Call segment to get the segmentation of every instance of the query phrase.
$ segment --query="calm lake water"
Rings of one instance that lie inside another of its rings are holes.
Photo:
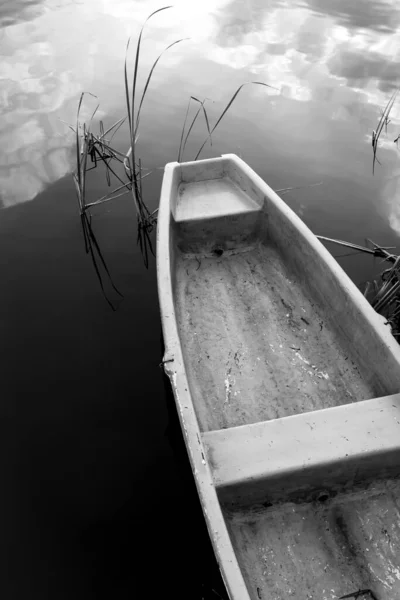
[[[97,122],[103,118],[106,128],[124,115],[123,63],[128,36],[136,37],[145,18],[163,3],[128,0],[16,0],[0,4],[0,117],[0,261],[1,277],[0,312],[2,483],[2,597],[9,599],[152,598],[217,598],[224,593],[213,558],[194,489],[173,404],[159,366],[162,354],[154,258],[146,271],[136,243],[135,213],[129,195],[94,210],[93,226],[115,282],[125,297],[113,313],[103,298],[90,258],[85,254],[73,180],[74,136],[65,123],[74,124],[80,92],[91,91],[100,103]],[[372,176],[371,135],[399,77],[400,5],[396,2],[332,0],[287,1],[283,0],[178,0],[175,7],[154,16],[145,29],[140,80],[142,87],[149,67],[165,46],[180,38],[190,37],[164,54],[154,74],[143,113],[138,150],[145,167],[155,170],[144,182],[148,207],[156,209],[164,163],[176,160],[181,130],[189,95],[207,99],[210,120],[215,121],[240,83],[257,80],[277,87],[245,86],[215,133],[212,148],[207,145],[201,157],[237,152],[275,189],[304,186],[323,181],[322,185],[292,190],[283,197],[315,233],[363,244],[366,236],[383,245],[397,245],[400,232],[399,157],[394,140],[400,132],[399,103],[394,104],[387,131],[381,135],[377,169]],[[362,254],[338,259],[357,285],[376,275],[381,266]],[[97,199],[108,191],[101,167],[89,173],[88,201]],[[191,160],[205,137],[205,124],[198,120],[184,157]],[[126,124],[115,137],[116,146],[125,153],[129,147]],[[97,102],[88,95],[83,106],[82,119],[89,117]],[[345,248],[331,247],[334,255],[345,254]],[[134,52],[129,53],[132,73]]]

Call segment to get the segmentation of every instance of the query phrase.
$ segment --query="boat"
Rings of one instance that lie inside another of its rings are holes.
[[[364,596],[379,600],[400,599],[400,348],[386,320],[375,311],[320,241],[278,195],[243,160],[231,153],[213,159],[166,164],[161,191],[157,236],[157,269],[158,291],[165,350],[163,365],[169,378],[210,538],[230,600],[323,600]]]

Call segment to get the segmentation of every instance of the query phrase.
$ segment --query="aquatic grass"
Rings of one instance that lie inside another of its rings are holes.
[[[93,97],[98,98],[89,92],[82,92],[80,98],[78,105],[76,121],[76,127],[75,131],[76,137],[76,152],[77,170],[74,176],[78,197],[78,201],[81,214],[84,210],[85,204],[86,174],[87,168],[87,158],[89,154],[89,146],[90,126],[99,105],[96,106],[88,125],[84,124],[83,129],[82,144],[79,135],[79,116],[85,94],[91,95]]]
[[[91,156],[92,162],[97,155],[96,141],[90,130],[91,125],[99,105],[97,105],[90,119],[89,126],[83,125],[83,133],[81,137],[79,133],[80,129],[79,117],[85,93],[95,97],[91,92],[83,92],[80,97],[77,111],[76,126],[75,130],[71,127],[75,134],[77,169],[73,176],[76,189],[85,248],[85,252],[90,255],[102,292],[107,302],[113,311],[117,309],[107,295],[104,284],[99,265],[100,262],[113,289],[121,298],[123,297],[115,285],[113,281],[99,244],[92,228],[92,217],[89,211],[90,206],[86,202],[86,173],[91,170],[87,168],[88,157]]]
[[[151,80],[154,71],[156,66],[161,58],[165,52],[177,44],[183,41],[190,39],[191,38],[182,38],[175,41],[166,47],[153,64],[148,75],[144,88],[138,110],[136,119],[135,134],[135,138],[136,138],[138,131],[140,120],[140,115],[145,96]],[[158,10],[164,10],[163,8]],[[168,6],[164,8],[169,8]],[[149,18],[152,16],[151,14]]]
[[[136,146],[139,134],[138,130],[140,121],[140,115],[142,107],[154,70],[163,54],[172,47],[188,38],[183,38],[176,41],[167,46],[154,62],[147,77],[140,101],[138,110],[135,116],[136,91],[141,45],[144,28],[148,20],[158,13],[172,7],[170,6],[165,6],[151,13],[144,23],[140,31],[136,47],[134,70],[132,80],[132,90],[130,91],[127,65],[128,61],[128,53],[130,42],[130,38],[128,39],[125,56],[124,71],[125,98],[128,117],[130,140],[130,147],[125,156],[124,165],[126,173],[131,183],[130,189],[136,210],[137,216],[137,221],[138,241],[144,260],[145,267],[148,268],[148,249],[154,255],[153,249],[149,235],[154,226],[154,219],[147,207],[143,199],[142,180],[142,170],[140,162],[138,163],[136,159]]]
[[[260,85],[273,89],[278,90],[273,86],[269,85],[263,82],[255,81],[250,81],[252,82],[247,82],[240,85],[233,95],[217,120],[215,124],[209,133],[207,137],[201,146],[194,160],[197,160],[205,145],[210,140],[213,133],[216,129],[223,118],[230,108],[237,97],[242,88],[246,86],[251,84]]]
[[[392,121],[388,118],[388,115],[385,115],[381,108],[381,118],[382,116],[384,120],[385,132],[387,135],[387,128],[388,124]]]
[[[137,112],[135,116],[135,104],[141,42],[145,24],[155,14],[171,7],[167,6],[159,9],[150,14],[141,29],[137,43],[131,97],[129,89],[127,66],[127,56],[130,40],[128,38],[124,68],[124,77],[127,112],[127,116],[118,120],[105,131],[103,121],[100,121],[98,134],[91,132],[91,124],[99,106],[97,105],[88,123],[80,126],[79,118],[85,94],[95,97],[91,92],[83,92],[79,98],[75,128],[67,125],[75,133],[76,151],[76,170],[73,175],[77,196],[86,253],[90,254],[100,285],[108,303],[114,309],[113,305],[107,296],[100,269],[103,268],[114,290],[122,296],[114,284],[92,227],[92,217],[89,211],[95,207],[130,193],[132,194],[137,218],[137,242],[140,248],[147,269],[149,262],[149,251],[155,255],[150,236],[156,222],[156,211],[150,212],[144,202],[142,180],[151,174],[151,171],[145,173],[140,160],[136,160],[136,145],[139,138],[138,130],[143,103],[155,69],[164,52],[185,39],[178,40],[167,46],[154,62],[147,77]],[[112,178],[117,180],[117,186],[107,194],[89,204],[86,199],[86,189],[87,173],[99,165],[104,164],[107,186],[111,187]],[[130,147],[127,153],[118,152],[112,145],[113,137],[127,119],[129,123],[129,131]],[[124,166],[126,179],[125,181],[113,166],[113,161]]]
[[[86,204],[86,173],[97,167],[98,160],[104,163],[106,167],[107,184],[110,185],[110,181],[109,172],[111,171],[113,175],[122,182],[122,181],[112,168],[109,161],[113,159],[121,161],[122,159],[118,157],[118,152],[110,146],[108,140],[104,137],[113,130],[113,136],[125,120],[125,118],[120,119],[104,132],[104,126],[102,121],[100,121],[100,134],[98,137],[90,131],[90,126],[99,105],[98,104],[90,120],[89,126],[83,125],[83,132],[81,141],[78,133],[80,129],[79,118],[80,111],[82,104],[83,98],[86,92],[82,92],[78,106],[76,127],[69,126],[75,134],[76,138],[77,168],[74,174],[74,179],[76,186],[80,211],[81,213],[88,209],[90,205]],[[93,167],[88,168],[87,164],[89,155],[90,156]]]
[[[384,126],[387,133],[387,126],[390,121],[389,116],[395,101],[397,94],[397,89],[392,94],[384,110],[381,110],[381,117],[378,123],[377,129],[372,132],[373,163],[372,168],[373,175],[375,168],[375,162],[378,162],[378,164],[381,164],[377,158],[378,142]]]
[[[382,258],[386,261],[395,263],[397,256],[390,253],[386,251],[389,249],[393,249],[395,247],[383,247],[371,242],[375,246],[372,249],[368,247],[341,240],[331,238],[323,236],[317,235],[316,237],[320,240],[351,248],[355,250],[373,255],[373,256]]]
[[[400,257],[397,257],[391,268],[386,270],[381,273],[382,285],[376,292],[374,298],[373,296],[372,304],[377,311],[388,308],[395,295],[400,289],[400,280],[399,276],[400,268]]]
[[[109,168],[110,161],[113,159],[120,162],[123,160],[118,157],[118,153],[110,146],[112,139],[117,131],[125,121],[126,117],[120,119],[106,131],[104,131],[104,126],[103,121],[100,121],[100,136],[98,137],[92,134],[92,139],[94,154],[94,158],[93,162],[97,165],[97,153],[100,159],[104,161],[106,166],[106,176],[108,187],[111,183]],[[106,139],[106,135],[112,131],[113,131],[110,141]],[[95,147],[97,143],[98,148]]]
[[[385,317],[391,326],[392,334],[396,337],[400,337],[400,256],[390,252],[394,248],[381,246],[369,239],[366,240],[373,247],[363,246],[340,240],[334,239],[323,236],[317,236],[318,239],[350,248],[358,252],[364,252],[376,257],[382,258],[384,263],[387,262],[391,264],[390,268],[383,270],[380,274],[380,281],[375,280],[366,282],[363,293],[375,311]]]
[[[122,185],[116,188],[110,193],[103,196],[97,200],[86,204],[87,209],[116,199],[117,198],[126,195],[131,189],[127,189],[128,185],[127,183],[123,183]],[[153,173],[153,171],[148,172],[148,173],[141,175],[141,180],[144,179]],[[122,191],[120,190],[125,190],[120,193],[116,193]]]
[[[319,186],[323,184],[323,181],[319,181],[321,182],[318,182],[302,186],[296,186],[275,190],[276,193],[280,193],[282,195],[289,192],[290,191],[294,190],[307,188]]]
[[[193,96],[190,96],[181,135],[177,161],[180,162],[183,160],[184,151],[190,134],[200,112],[202,109],[204,116],[208,134],[210,139],[210,143],[212,147],[212,140],[211,133],[208,116],[204,105],[208,97],[201,101],[197,98]],[[183,141],[187,119],[189,111],[190,105],[191,100],[197,101],[200,105],[196,113],[188,130],[184,141]]]
[[[81,213],[81,221],[85,239],[86,251],[90,256],[104,297],[112,310],[115,311],[116,307],[106,293],[105,287],[98,263],[99,259],[105,271],[113,290],[117,293],[119,297],[123,298],[123,296],[114,284],[106,262],[93,230],[91,223],[91,217],[87,212]]]

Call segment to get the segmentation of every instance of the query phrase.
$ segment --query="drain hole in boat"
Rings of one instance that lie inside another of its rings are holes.
[[[213,248],[212,252],[215,256],[219,257],[222,256],[222,255],[224,251],[222,247],[218,246],[217,246]]]
[[[322,492],[318,495],[317,500],[317,501],[322,502],[326,502],[329,498],[329,494],[326,492]]]

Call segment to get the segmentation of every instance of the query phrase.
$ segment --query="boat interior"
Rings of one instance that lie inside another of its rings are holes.
[[[170,251],[174,304],[186,371],[196,415],[224,517],[252,600],[313,599],[334,599],[359,590],[371,590],[378,600],[400,600],[400,365],[387,339],[388,325],[365,310],[364,298],[355,302],[349,293],[347,276],[337,278],[306,231],[276,197],[255,184],[254,179],[228,159],[202,172],[190,166],[180,173],[172,206]]]

